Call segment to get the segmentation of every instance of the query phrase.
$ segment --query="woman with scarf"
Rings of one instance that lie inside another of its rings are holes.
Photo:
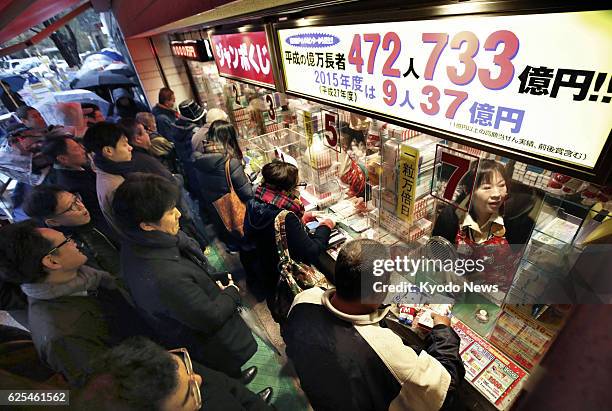
[[[136,305],[150,326],[154,329],[165,346],[186,347],[194,360],[234,378],[242,378],[243,383],[248,383],[254,376],[255,370],[253,366],[241,373],[241,366],[253,356],[257,349],[257,345],[248,327],[238,313],[237,307],[240,302],[239,290],[228,273],[213,272],[196,241],[181,231],[179,221],[181,214],[176,206],[179,196],[179,188],[165,179],[151,174],[136,173],[127,177],[126,181],[116,190],[113,202],[114,214],[124,229],[125,235],[121,251],[121,265],[122,275]]]
[[[299,183],[298,168],[290,163],[278,161],[273,161],[262,168],[263,183],[257,188],[254,198],[247,203],[247,211],[244,225],[245,237],[256,246],[256,258],[250,258],[245,267],[251,280],[255,277],[262,286],[270,304],[280,274],[277,268],[279,260],[276,246],[274,222],[277,215],[283,210],[290,211],[285,220],[285,226],[289,253],[292,259],[303,263],[312,264],[317,262],[321,254],[325,252],[331,232],[336,224],[331,220],[325,220],[321,222],[312,235],[308,234],[304,224],[315,220],[310,213],[305,213],[303,204],[301,203],[298,189]]]
[[[202,143],[202,152],[193,153],[195,161],[194,165],[198,173],[198,180],[200,184],[200,197],[203,202],[203,206],[210,217],[220,238],[224,242],[230,252],[238,251],[240,247],[240,239],[233,238],[226,229],[214,206],[214,202],[230,191],[227,181],[225,164],[229,161],[229,172],[233,188],[241,201],[245,203],[254,196],[251,183],[244,171],[242,160],[243,155],[238,143],[236,129],[229,123],[219,119],[211,124],[207,135],[208,140]]]

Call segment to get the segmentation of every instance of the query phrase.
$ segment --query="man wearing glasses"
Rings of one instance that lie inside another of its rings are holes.
[[[28,298],[28,312],[29,326],[34,344],[41,360],[65,377],[69,384],[74,384],[82,372],[86,370],[89,361],[130,336],[152,334],[126,298],[126,292],[118,286],[113,276],[85,265],[87,258],[79,249],[71,237],[50,228],[37,228],[31,220],[0,228],[0,276],[3,281],[19,284]]]
[[[192,362],[187,349],[181,348],[168,351],[144,338],[137,337],[128,340],[106,352],[93,363],[92,370],[84,380],[83,387],[75,398],[76,409],[89,411],[114,410],[192,411],[203,409],[208,411],[221,410],[225,411],[240,410],[269,410],[274,409],[266,403],[271,396],[255,395],[239,382],[221,373]]]
[[[92,217],[79,194],[74,194],[65,190],[61,187],[53,185],[35,186],[26,197],[23,208],[27,215],[42,222],[48,227],[56,228],[60,231],[70,234],[82,245],[82,250],[89,259],[89,265],[117,275],[119,274],[119,253],[117,247],[97,221],[92,221]]]
[[[96,186],[96,173],[90,168],[89,159],[83,146],[65,129],[58,128],[46,134],[42,149],[42,152],[54,161],[53,165],[56,183],[68,191],[78,193],[82,196],[83,201],[97,227],[106,235],[112,237],[116,235],[111,229],[104,217],[98,201]]]

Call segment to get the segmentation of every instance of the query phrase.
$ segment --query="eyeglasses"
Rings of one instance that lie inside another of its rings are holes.
[[[45,254],[45,256],[53,253],[58,250],[63,246],[70,242],[73,242],[72,237],[72,235],[67,235],[64,241],[62,242],[58,245],[54,247]]]
[[[186,367],[187,373],[190,377],[189,384],[191,392],[195,399],[197,409],[200,409],[202,405],[202,400],[201,395],[200,388],[194,377],[193,365],[188,352],[186,348],[179,348],[177,349],[169,350],[170,353],[177,354],[182,354],[181,356]]]
[[[73,211],[79,211],[83,206],[82,197],[78,193],[73,195],[73,200],[70,205],[67,209],[55,215],[56,216],[60,216],[68,212]]]

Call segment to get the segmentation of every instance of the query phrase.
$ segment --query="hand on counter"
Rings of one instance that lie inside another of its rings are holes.
[[[333,220],[329,219],[325,219],[320,222],[320,225],[324,225],[330,228],[330,230],[333,230],[336,224]]]
[[[305,224],[310,223],[308,222],[316,221],[316,219],[315,215],[311,212],[305,212],[302,218],[302,223]]]
[[[451,325],[450,317],[437,314],[438,313],[431,312],[431,316],[433,320],[434,326],[441,324],[445,325],[450,327]]]

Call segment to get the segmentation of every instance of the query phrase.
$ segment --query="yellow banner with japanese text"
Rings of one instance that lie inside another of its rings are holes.
[[[397,184],[397,204],[396,213],[398,217],[409,223],[412,219],[414,209],[415,197],[417,186],[417,181],[419,161],[419,153],[418,149],[402,144],[400,147],[399,168]]]

